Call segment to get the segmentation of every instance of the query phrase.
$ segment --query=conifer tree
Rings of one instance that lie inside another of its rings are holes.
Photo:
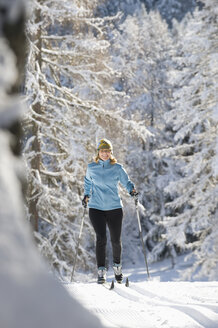
[[[178,31],[178,44],[176,56],[178,65],[176,70],[171,71],[170,78],[171,83],[175,85],[174,90],[174,100],[173,109],[165,115],[168,129],[172,131],[174,138],[174,145],[158,154],[173,157],[180,166],[179,170],[180,178],[172,182],[164,189],[170,200],[166,205],[168,214],[163,220],[167,231],[165,238],[176,246],[178,250],[192,250],[197,259],[189,274],[194,273],[200,268],[200,273],[212,278],[214,271],[212,270],[217,264],[217,186],[217,170],[216,166],[217,156],[217,127],[216,102],[216,85],[217,68],[215,52],[215,44],[217,29],[213,1],[204,1],[205,5],[203,11],[196,11],[193,17],[189,17]]]
[[[107,43],[102,37],[102,33],[98,23],[93,21],[88,8],[69,4],[69,2],[48,1],[44,2],[35,2],[35,9],[28,25],[28,34],[30,41],[26,83],[26,92],[31,109],[26,118],[26,133],[25,154],[29,176],[28,199],[30,218],[33,222],[40,248],[42,252],[58,270],[62,275],[71,269],[67,266],[72,264],[77,236],[78,226],[80,222],[81,212],[80,199],[82,192],[82,182],[89,151],[94,149],[88,134],[95,135],[97,127],[96,118],[92,113],[96,111],[95,102],[100,92],[99,81],[106,73],[102,71],[103,62],[100,58],[107,49]],[[89,256],[82,251],[81,266],[86,266],[84,257]],[[101,36],[95,37],[93,33],[97,33]],[[89,223],[86,227],[89,231]],[[91,232],[87,234],[92,236]]]

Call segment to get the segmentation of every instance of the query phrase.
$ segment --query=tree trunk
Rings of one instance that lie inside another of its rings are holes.
[[[31,179],[32,180],[29,186],[28,194],[29,196],[29,200],[28,204],[29,208],[30,220],[33,230],[38,231],[39,219],[39,215],[37,207],[38,199],[40,190],[36,186],[35,182]],[[35,138],[32,144],[32,151],[36,154],[31,161],[31,174],[36,177],[37,171],[40,175],[41,157],[41,148],[39,135],[40,127],[33,121],[32,134]],[[41,52],[42,48],[41,27],[39,27],[37,34],[34,35],[33,41],[36,45],[39,51],[35,53],[34,63],[38,63],[41,72],[42,62]],[[42,104],[38,102],[32,106],[33,111],[37,114],[42,114]],[[38,9],[36,12],[36,24],[40,23],[41,19],[41,11]],[[41,88],[40,76],[39,78],[39,88]],[[40,117],[37,117],[37,120],[40,121]],[[33,194],[32,192],[33,188],[35,190]]]

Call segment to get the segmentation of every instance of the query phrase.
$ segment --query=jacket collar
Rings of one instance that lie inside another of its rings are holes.
[[[109,159],[105,161],[104,161],[100,159],[99,160],[99,164],[102,166],[106,167],[110,165],[110,159]]]

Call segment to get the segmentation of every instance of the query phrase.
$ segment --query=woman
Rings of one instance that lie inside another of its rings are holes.
[[[117,161],[113,155],[113,148],[111,142],[106,139],[101,139],[97,147],[97,155],[94,162],[89,163],[84,181],[84,197],[82,201],[83,206],[86,207],[88,202],[90,219],[96,234],[96,255],[98,271],[98,283],[104,283],[106,280],[106,269],[105,265],[106,247],[106,225],[109,228],[112,246],[113,256],[113,267],[116,281],[121,283],[123,278],[121,260],[121,233],[123,214],[122,203],[118,193],[118,183],[120,182],[127,190],[131,196],[136,196],[137,194],[133,183],[129,179],[127,174],[122,165],[118,164]]]

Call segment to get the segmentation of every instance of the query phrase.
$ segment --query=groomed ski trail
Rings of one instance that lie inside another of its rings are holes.
[[[65,284],[68,291],[101,320],[104,327],[111,327],[160,328],[218,328],[218,282],[159,282],[153,281],[135,282],[131,282],[129,287],[115,283],[114,290],[109,290],[100,285],[98,285],[94,282],[88,283],[79,283]]]

